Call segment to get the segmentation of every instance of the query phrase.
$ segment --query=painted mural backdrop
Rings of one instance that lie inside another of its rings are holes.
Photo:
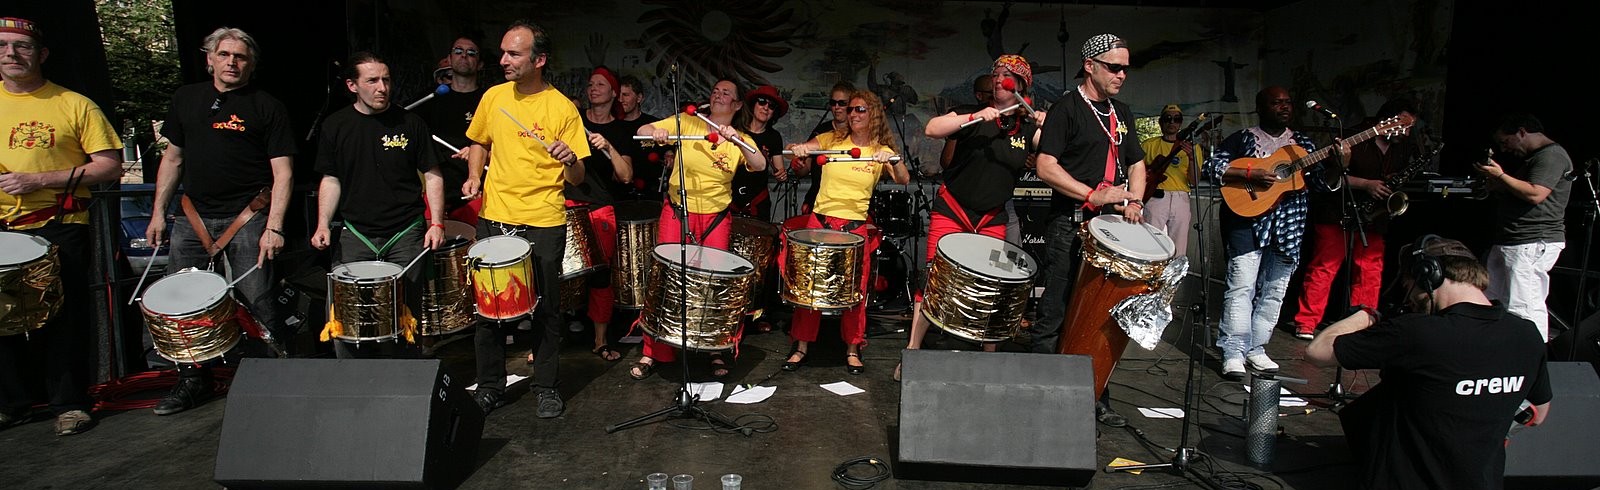
[[[1355,121],[1391,96],[1408,93],[1423,100],[1425,113],[1438,113],[1443,93],[1443,50],[1448,40],[1450,1],[1424,0],[1409,3],[1309,1],[1265,13],[1227,9],[1019,4],[994,2],[705,0],[610,0],[567,2],[512,1],[463,3],[435,0],[351,2],[351,49],[375,49],[397,66],[415,66],[412,74],[396,74],[400,85],[424,93],[427,75],[457,32],[476,33],[487,50],[488,80],[498,79],[496,46],[507,22],[520,17],[534,20],[552,32],[551,82],[569,96],[579,95],[592,66],[603,64],[646,81],[646,113],[671,114],[675,93],[683,104],[704,101],[715,76],[733,76],[746,85],[774,84],[791,104],[791,112],[775,125],[789,142],[799,139],[825,117],[829,87],[842,80],[877,91],[890,105],[892,129],[904,134],[910,154],[934,169],[938,144],[921,136],[922,123],[958,104],[972,102],[971,84],[1002,53],[1021,53],[1034,65],[1036,106],[1046,107],[1076,81],[1079,48],[1085,38],[1104,32],[1116,33],[1131,43],[1133,66],[1121,96],[1139,116],[1153,116],[1167,103],[1178,103],[1190,115],[1205,111],[1226,116],[1222,134],[1253,123],[1253,96],[1264,84],[1288,85],[1298,98],[1319,97]],[[1318,19],[1328,28],[1306,29],[1306,18]],[[1323,124],[1303,113],[1300,124]]]

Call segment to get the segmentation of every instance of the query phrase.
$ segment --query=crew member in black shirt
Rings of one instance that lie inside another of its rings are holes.
[[[1383,321],[1367,307],[1321,331],[1306,348],[1307,359],[1321,366],[1339,365],[1347,369],[1381,369],[1381,381],[1339,413],[1348,442],[1362,471],[1360,487],[1378,489],[1497,489],[1503,486],[1507,430],[1525,399],[1530,405],[1527,426],[1544,422],[1552,395],[1547,372],[1544,340],[1529,320],[1508,313],[1503,303],[1491,302],[1483,291],[1488,285],[1488,271],[1468,249],[1458,241],[1426,235],[1404,252],[1402,283],[1415,313]]]
[[[387,63],[369,52],[356,52],[345,65],[345,86],[357,96],[354,104],[330,115],[323,123],[316,170],[323,174],[318,193],[318,223],[310,242],[315,249],[324,250],[334,243],[330,225],[336,211],[342,216],[343,226],[338,235],[335,264],[379,260],[406,266],[425,249],[435,249],[443,244],[443,178],[439,169],[440,154],[432,143],[429,129],[419,116],[389,104],[391,82]],[[412,267],[404,276],[405,303],[414,317],[421,314],[422,267]],[[336,355],[341,358],[368,357],[376,352],[358,352],[362,346],[335,342]],[[403,316],[398,310],[391,313],[396,319]],[[423,198],[425,190],[427,199],[426,216]]]
[[[483,55],[477,42],[469,36],[459,36],[453,43],[448,55],[449,92],[439,94],[415,107],[414,113],[419,116],[435,134],[457,149],[464,150],[472,144],[465,134],[484,92],[484,87],[479,84]],[[460,191],[467,176],[465,154],[461,153],[441,162],[439,168],[444,180],[444,209],[449,218],[475,226],[482,199],[462,200]],[[418,143],[437,145],[428,136]]]
[[[604,257],[610,258],[616,254],[617,230],[614,204],[623,190],[623,184],[633,181],[633,155],[638,144],[631,138],[638,125],[621,119],[621,106],[616,104],[620,83],[617,77],[605,66],[593,68],[586,91],[589,106],[584,113],[584,126],[589,131],[588,139],[593,150],[585,162],[586,175],[582,183],[565,185],[567,207],[585,207],[593,230]],[[588,289],[586,313],[594,326],[594,345],[591,351],[606,361],[617,361],[622,354],[608,345],[607,330],[613,315],[614,293],[608,282],[609,274],[596,274]]]
[[[259,54],[256,41],[242,30],[223,27],[206,36],[203,46],[212,80],[180,87],[175,93],[161,135],[170,141],[158,171],[153,209],[167,209],[181,178],[184,190],[184,215],[173,223],[168,269],[207,268],[220,253],[226,256],[233,275],[242,275],[256,266],[261,268],[238,279],[234,286],[256,323],[280,338],[289,334],[280,322],[272,293],[273,269],[271,261],[284,246],[283,219],[292,192],[292,158],[297,148],[285,106],[276,98],[249,85]],[[168,415],[191,408],[212,394],[207,367],[179,364],[180,382],[153,408],[157,415]],[[166,220],[152,218],[145,234],[150,243],[161,243]],[[218,247],[211,239],[224,237],[229,229],[237,230],[230,240]],[[195,230],[195,222],[206,229]]]

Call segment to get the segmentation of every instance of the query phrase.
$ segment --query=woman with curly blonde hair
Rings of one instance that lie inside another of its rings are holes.
[[[812,213],[791,218],[785,225],[790,229],[823,228],[848,232],[863,236],[867,241],[859,280],[855,284],[865,296],[871,256],[880,241],[874,227],[870,226],[868,215],[870,200],[877,182],[886,174],[899,184],[906,184],[911,179],[906,164],[896,157],[896,142],[886,121],[884,106],[877,96],[869,91],[859,90],[852,93],[845,108],[847,124],[830,132],[820,134],[806,142],[790,146],[795,156],[793,167],[796,175],[806,176],[814,167],[821,172],[820,188],[812,207]],[[865,301],[843,312],[840,322],[841,336],[847,345],[846,368],[850,374],[862,374],[865,367],[861,360],[860,349],[865,343]],[[785,370],[795,371],[805,360],[809,343],[814,342],[819,328],[821,311],[797,308],[791,321],[790,335],[795,342],[791,353],[783,366]],[[823,150],[849,150],[859,148],[862,159],[842,158],[826,164],[813,161],[810,155]]]

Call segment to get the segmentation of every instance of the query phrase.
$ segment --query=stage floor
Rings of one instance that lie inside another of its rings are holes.
[[[861,456],[891,459],[890,427],[896,424],[901,385],[890,377],[905,341],[907,320],[897,315],[876,315],[871,322],[866,374],[852,377],[844,369],[842,347],[828,320],[810,361],[795,373],[779,369],[791,345],[782,331],[748,336],[726,385],[758,383],[778,387],[775,395],[759,404],[737,405],[719,401],[703,405],[729,417],[763,413],[777,422],[777,431],[747,436],[693,429],[697,421],[653,422],[609,435],[602,428],[669,405],[683,375],[670,365],[642,382],[628,378],[628,366],[638,357],[638,345],[627,345],[624,359],[612,364],[589,353],[591,332],[567,335],[561,362],[566,413],[557,419],[538,419],[525,383],[510,389],[510,404],[488,416],[476,467],[460,489],[549,488],[598,489],[644,489],[643,476],[653,472],[695,475],[698,489],[716,488],[719,474],[743,474],[746,489],[840,489],[829,477],[839,463]],[[219,398],[188,412],[160,418],[145,410],[98,414],[99,426],[83,435],[55,437],[47,420],[0,431],[0,482],[8,489],[61,488],[219,488],[211,479],[226,402]],[[1351,487],[1354,473],[1336,414],[1315,398],[1309,407],[1283,409],[1275,463],[1268,468],[1251,467],[1244,453],[1243,385],[1220,379],[1214,348],[1208,348],[1198,387],[1202,391],[1198,426],[1190,440],[1213,463],[1197,465],[1220,478],[1247,479],[1267,489],[1330,489]],[[1171,453],[1155,446],[1179,446],[1181,420],[1141,417],[1138,407],[1181,407],[1187,363],[1186,315],[1180,312],[1161,345],[1152,352],[1131,344],[1110,380],[1114,407],[1129,418],[1129,429],[1099,426],[1098,461],[1103,465],[1119,457],[1150,463],[1170,461]],[[1308,386],[1284,385],[1295,392],[1323,393],[1334,373],[1302,362],[1305,343],[1280,330],[1267,348],[1287,375],[1310,379]],[[1196,487],[1174,474],[1148,471],[1141,475],[1097,473],[1087,488],[1108,489],[1130,486]],[[446,344],[438,354],[451,374],[471,380],[471,340]],[[890,479],[875,488],[1009,488],[1013,486]],[[1345,373],[1346,389],[1360,394],[1377,381],[1375,372]],[[525,345],[506,354],[511,373],[529,375]],[[845,380],[866,392],[840,397],[818,386]],[[933,347],[970,349],[969,345],[932,335]],[[1153,444],[1142,444],[1132,428],[1142,431]],[[704,378],[704,366],[695,366],[690,374]],[[1009,343],[1002,350],[1021,351],[1021,344]]]

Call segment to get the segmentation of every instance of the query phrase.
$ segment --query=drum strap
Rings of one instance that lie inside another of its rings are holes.
[[[181,197],[181,206],[185,216],[208,255],[213,257],[223,249],[231,240],[236,233],[258,212],[270,204],[271,188],[267,187],[260,191],[214,242],[209,232],[189,197],[185,195]]]
[[[730,209],[727,208],[715,214],[713,218],[703,232],[697,237],[691,233],[689,238],[697,244],[703,244],[714,229],[727,219],[730,213]],[[684,208],[673,202],[669,199],[665,199],[665,203],[670,206],[676,215],[686,217],[690,215]]]
[[[353,224],[347,222],[343,225],[351,231],[353,235],[375,254],[376,257],[380,258],[397,243],[399,239],[420,225],[424,222],[423,218],[417,218],[403,230],[391,236],[381,248],[374,245],[371,240],[353,226]]]
[[[941,187],[938,193],[947,206],[951,208],[952,212],[962,225],[964,230],[971,233],[978,233],[980,229],[984,227],[994,218],[1003,207],[998,207],[984,214],[976,225],[971,222],[964,208],[957,203],[945,187]]]
[[[863,221],[850,220],[839,218],[847,223],[837,231],[851,232],[867,223]],[[828,223],[828,217],[817,213],[812,212],[815,218],[822,228],[827,229],[832,229]]]
[[[748,204],[742,205],[732,204],[729,206],[741,214],[749,216],[756,217],[757,215],[758,206],[769,198],[769,191],[764,188],[752,198]]]

